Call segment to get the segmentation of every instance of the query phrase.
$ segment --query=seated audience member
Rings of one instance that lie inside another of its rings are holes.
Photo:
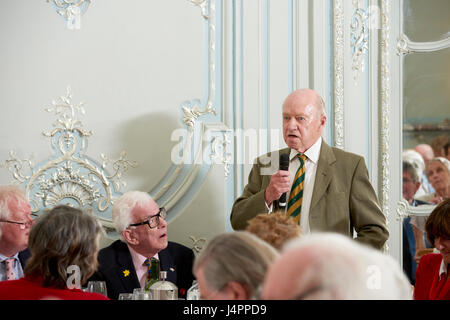
[[[31,229],[29,237],[29,248],[31,256],[25,267],[25,277],[18,280],[0,282],[0,299],[25,300],[53,299],[74,300],[108,300],[105,296],[95,293],[84,292],[80,290],[81,286],[94,272],[97,266],[98,243],[102,228],[98,221],[92,216],[78,209],[62,205],[54,208],[42,214],[36,221]],[[71,271],[71,266],[78,266],[79,274],[75,275],[76,270]],[[76,279],[81,280],[76,283]]]
[[[427,179],[425,172],[425,162],[423,157],[420,153],[415,150],[411,149],[407,149],[402,152],[402,160],[409,163],[413,165],[416,170],[419,177],[421,183],[419,189],[415,192],[415,197],[427,194],[434,191],[431,185]]]
[[[445,135],[441,135],[441,136],[436,137],[431,140],[430,145],[432,148],[434,152],[434,157],[445,157],[444,152],[444,146],[450,141],[449,137]]]
[[[249,220],[245,230],[257,236],[270,244],[278,250],[280,250],[285,243],[289,240],[300,236],[301,230],[297,222],[292,218],[288,216],[283,212],[277,212],[270,214],[266,213],[262,213]]]
[[[403,220],[403,268],[405,272],[410,280],[411,284],[414,284],[414,276],[417,265],[414,259],[416,245],[412,226],[410,223],[411,217],[408,217]],[[416,206],[425,204],[429,204],[429,203],[415,199],[414,196],[421,185],[420,178],[413,164],[403,160],[403,175],[402,194],[404,199],[412,206]]]
[[[16,187],[12,186],[0,186],[0,281],[18,279],[24,276],[23,271],[25,264],[30,254],[27,248],[28,244],[28,237],[33,220],[31,218],[31,209],[24,193]]]
[[[448,141],[444,147],[444,150],[445,158],[450,161],[450,141],[449,142]]]
[[[391,257],[342,235],[334,233],[314,233],[291,241],[285,246],[281,255],[270,267],[265,277],[262,293],[262,299],[291,300],[351,300],[362,299],[366,300],[379,299],[412,299],[411,285],[396,261]]]
[[[422,256],[415,275],[416,279],[414,294],[415,300],[450,300],[450,275],[449,271],[450,261],[450,198],[439,204],[432,212],[428,218],[425,227],[429,241],[434,244],[435,248],[441,253],[433,253]]]
[[[246,231],[238,231],[219,235],[212,239],[196,258],[194,265],[194,272],[197,279],[200,292],[203,300],[238,300],[259,299],[259,288],[262,283],[268,267],[275,259],[279,254],[271,245],[252,234]]]
[[[450,198],[450,161],[444,158],[439,157],[431,160],[427,164],[425,172],[435,191],[435,193],[419,197],[417,198],[420,200],[438,204],[444,200]],[[426,217],[411,217],[411,223],[413,228],[416,244],[416,253],[414,258],[417,263],[420,259],[418,252],[421,250],[426,248],[424,237],[425,225]]]
[[[121,239],[114,242],[109,246],[100,250],[98,258],[99,264],[98,270],[90,280],[97,280],[106,282],[108,296],[112,299],[117,299],[120,293],[132,293],[135,288],[144,288],[147,280],[149,260],[153,257],[160,260],[160,271],[167,271],[167,280],[172,282],[179,288],[179,297],[183,298],[193,282],[192,266],[194,259],[194,254],[192,250],[180,244],[168,241],[166,215],[165,208],[159,208],[157,204],[147,193],[138,191],[131,191],[124,194],[115,201],[112,212],[112,216],[115,227]]]

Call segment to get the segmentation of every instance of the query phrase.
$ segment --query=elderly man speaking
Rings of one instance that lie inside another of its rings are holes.
[[[117,299],[120,293],[132,293],[135,288],[144,288],[146,283],[148,268],[146,260],[153,258],[160,259],[160,271],[167,271],[167,279],[177,285],[180,297],[184,297],[187,290],[192,284],[194,278],[192,270],[194,255],[192,250],[180,244],[168,241],[167,234],[167,224],[165,220],[165,208],[159,208],[155,201],[145,192],[131,191],[124,194],[114,203],[112,216],[117,232],[121,235],[123,240],[118,240],[100,251],[98,256],[99,266],[98,271],[90,280],[106,281],[108,297],[112,299]]]
[[[323,141],[321,135],[327,119],[323,100],[316,91],[308,89],[300,89],[293,92],[285,99],[282,110],[283,126],[283,135],[288,148],[267,154],[257,159],[249,175],[248,183],[240,197],[235,201],[231,214],[231,224],[235,230],[245,229],[249,220],[258,214],[279,209],[278,199],[285,192],[287,201],[286,214],[297,220],[302,230],[302,234],[307,234],[313,231],[331,231],[351,236],[356,231],[358,241],[381,249],[388,237],[385,218],[379,206],[377,197],[369,180],[368,173],[364,160],[361,156],[331,147]],[[279,170],[273,173],[266,173],[267,169],[262,163],[268,158],[276,162],[280,154],[287,154],[289,158],[289,170]]]

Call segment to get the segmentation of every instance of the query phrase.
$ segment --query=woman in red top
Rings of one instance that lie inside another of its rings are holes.
[[[434,244],[435,248],[439,250],[439,254],[434,253],[425,255],[421,259],[415,275],[416,280],[414,294],[414,299],[419,300],[450,300],[450,274],[449,270],[450,260],[450,198],[439,204],[433,211],[428,218],[425,227],[429,241]]]
[[[36,220],[29,234],[29,248],[31,256],[26,265],[24,271],[25,277],[20,279],[0,282],[0,300],[28,300],[51,299],[84,300],[108,300],[105,296],[95,293],[83,292],[78,288],[93,274],[97,267],[98,242],[101,230],[101,225],[94,217],[78,209],[67,206],[58,206],[44,213]]]

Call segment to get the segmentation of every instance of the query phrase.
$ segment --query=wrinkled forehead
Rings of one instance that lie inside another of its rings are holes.
[[[17,213],[23,213],[27,214],[30,213],[31,209],[29,204],[27,200],[23,197],[11,197],[8,202],[8,207],[12,214]]]

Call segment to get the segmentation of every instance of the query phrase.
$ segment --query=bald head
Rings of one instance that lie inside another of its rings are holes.
[[[424,160],[425,164],[427,164],[430,160],[434,158],[434,152],[431,146],[427,144],[419,144],[413,149],[416,151],[421,155]]]
[[[284,107],[287,104],[297,103],[301,103],[305,105],[311,104],[316,108],[320,115],[325,115],[325,104],[321,96],[314,90],[307,88],[302,88],[304,89],[299,89],[292,92],[288,95],[283,104]]]

